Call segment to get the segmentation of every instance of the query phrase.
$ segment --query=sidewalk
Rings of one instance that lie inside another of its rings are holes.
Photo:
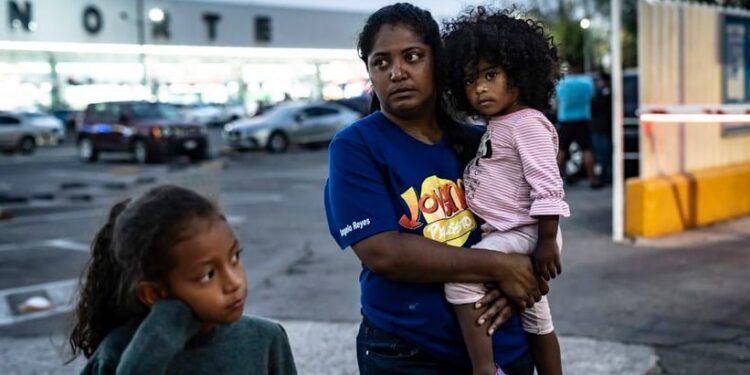
[[[354,339],[357,332],[357,324],[349,323],[287,322],[281,322],[287,331],[290,339],[299,373],[314,375],[353,375],[357,373]],[[613,375],[646,374],[656,366],[657,358],[653,350],[642,346],[621,344],[584,338],[562,337],[561,342],[564,369],[566,374]],[[85,363],[80,359],[69,365],[62,367],[65,357],[60,355],[65,343],[61,336],[54,339],[0,339],[0,357],[5,358],[0,364],[0,373],[7,375],[36,374],[76,374]]]

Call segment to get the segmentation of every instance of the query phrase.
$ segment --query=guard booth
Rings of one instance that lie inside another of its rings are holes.
[[[639,4],[639,68],[640,104],[639,115],[640,137],[640,177],[627,180],[624,192],[625,235],[632,237],[650,237],[672,233],[750,214],[750,12],[746,11],[671,1],[641,0]]]

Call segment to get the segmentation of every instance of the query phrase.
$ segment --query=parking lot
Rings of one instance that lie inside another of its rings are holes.
[[[211,128],[211,159],[197,164],[180,158],[164,164],[135,165],[128,155],[110,155],[95,163],[80,163],[72,141],[54,148],[39,149],[34,155],[0,155],[0,188],[4,220],[0,220],[0,355],[4,357],[0,373],[75,373],[81,360],[65,367],[64,335],[70,321],[71,300],[80,270],[88,258],[88,244],[112,202],[164,182],[190,186],[218,200],[246,251],[242,254],[251,287],[245,311],[283,321],[288,330],[301,374],[355,374],[354,338],[358,319],[358,261],[349,251],[340,252],[329,235],[323,212],[322,189],[327,173],[327,151],[295,148],[284,154],[257,152],[236,153],[223,150],[218,128]],[[572,374],[718,373],[743,374],[750,370],[749,331],[747,271],[742,265],[750,261],[750,222],[744,220],[645,244],[613,244],[610,239],[611,190],[590,191],[585,185],[570,185],[567,190],[574,216],[562,223],[565,240],[564,275],[552,284],[551,302],[562,341],[564,365]],[[42,312],[23,313],[23,303],[40,296],[52,304]]]

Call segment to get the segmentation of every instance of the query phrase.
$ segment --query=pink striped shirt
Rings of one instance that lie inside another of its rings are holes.
[[[570,215],[569,207],[564,201],[563,185],[556,160],[558,149],[558,136],[555,128],[540,111],[532,109],[523,109],[509,114],[492,118],[489,122],[476,158],[468,165],[464,173],[466,200],[471,210],[497,231],[505,231],[522,226],[537,223],[535,217],[545,215],[557,215],[565,217]]]

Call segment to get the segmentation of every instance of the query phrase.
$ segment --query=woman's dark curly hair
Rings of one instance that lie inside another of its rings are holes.
[[[170,249],[189,235],[185,231],[194,219],[224,219],[218,209],[211,201],[191,190],[175,186],[163,185],[152,189],[134,201],[128,199],[115,204],[110,210],[107,221],[96,235],[91,245],[91,257],[81,277],[80,293],[75,311],[75,322],[69,338],[73,359],[81,354],[89,359],[107,335],[114,329],[132,319],[145,317],[149,311],[136,297],[135,290],[137,283],[144,280],[161,282],[173,264],[170,255]]]
[[[516,8],[497,11],[487,7],[480,6],[468,8],[456,18],[444,23],[443,37],[445,52],[443,56],[443,79],[446,84],[447,98],[455,110],[465,112],[470,115],[477,115],[476,111],[469,103],[465,93],[465,72],[469,71],[476,75],[479,62],[483,60],[492,66],[499,67],[506,75],[509,86],[517,88],[519,92],[519,103],[543,112],[549,111],[550,101],[560,75],[560,64],[557,48],[554,43],[552,36],[545,32],[542,22],[529,18],[515,17]]]
[[[359,56],[366,66],[368,57],[372,51],[378,33],[384,25],[398,25],[407,27],[427,45],[431,48],[433,56],[433,73],[438,96],[444,91],[440,74],[443,49],[439,26],[429,11],[407,3],[396,3],[381,8],[369,16],[358,38],[357,49]],[[463,127],[458,125],[438,101],[436,108],[437,121],[447,136],[449,142],[461,161],[465,163],[473,158],[478,140]],[[373,90],[370,112],[380,110],[380,102]]]

